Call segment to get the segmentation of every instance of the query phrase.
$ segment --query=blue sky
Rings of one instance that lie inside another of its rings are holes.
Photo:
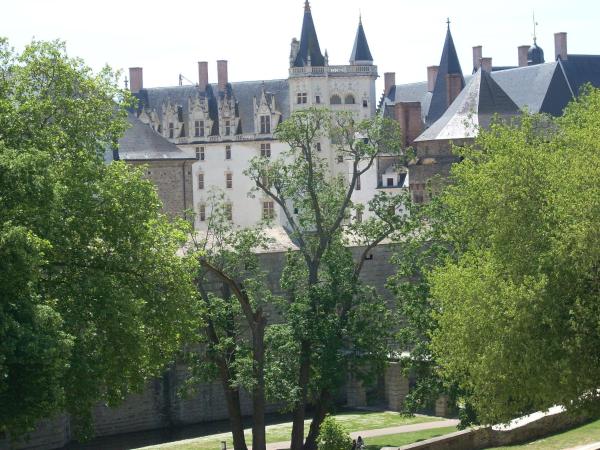
[[[66,40],[69,54],[81,57],[95,69],[107,63],[113,67],[123,69],[133,66],[143,66],[145,87],[176,85],[179,73],[197,82],[197,60],[209,60],[209,78],[216,82],[216,59],[228,59],[230,81],[257,80],[287,77],[289,46],[292,37],[300,37],[304,0],[249,0],[209,1],[205,0],[145,1],[4,0],[0,22],[0,33],[19,49],[33,38]],[[438,65],[446,28],[446,18],[450,16],[452,32],[463,70],[467,74],[472,68],[472,45],[482,45],[484,56],[492,57],[494,65],[517,65],[517,46],[532,43],[532,11],[536,13],[538,44],[544,49],[547,61],[554,58],[554,32],[567,31],[569,53],[600,53],[599,27],[600,21],[600,2],[589,0],[503,0],[499,1],[389,0],[312,0],[311,6],[322,50],[328,49],[331,64],[346,64],[351,51],[360,11],[368,40],[380,74],[396,71],[397,83],[425,80],[427,65]]]

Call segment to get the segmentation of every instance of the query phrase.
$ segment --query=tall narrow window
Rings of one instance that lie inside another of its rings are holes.
[[[232,205],[231,203],[227,203],[226,205],[225,203],[225,214],[226,218],[228,221],[232,221],[233,219],[232,209]]]
[[[268,201],[263,201],[263,205],[262,218],[265,220],[270,220],[274,218],[274,202],[271,200],[266,200]]]
[[[205,186],[204,181],[204,175],[203,173],[199,173],[198,176],[198,189],[200,190],[204,189]]]
[[[185,125],[186,124],[182,123],[181,128],[180,137],[186,137],[186,132]]]
[[[226,181],[226,188],[232,188],[232,173],[226,173],[226,177],[225,175]]]
[[[320,153],[321,149],[321,144],[322,143],[318,142],[317,141],[316,146],[317,151],[319,151]]]
[[[361,190],[361,179],[360,175],[358,175],[356,181],[356,185],[355,189],[357,190]]]
[[[271,157],[271,147],[270,143],[265,143],[261,144],[261,157]]]
[[[205,150],[204,146],[199,146],[201,147],[196,147],[196,159],[202,161],[206,160],[205,159]]]
[[[206,220],[206,207],[204,204],[200,204],[198,213],[199,219],[202,223],[203,222]]]
[[[363,211],[361,210],[357,210],[355,219],[357,223],[361,223],[363,219]]]
[[[393,187],[394,185],[394,178],[392,178],[388,177],[387,180],[387,187]]]
[[[260,116],[260,133],[263,134],[270,134],[271,130],[270,121],[270,116],[265,115],[261,115],[263,116]]]
[[[226,160],[230,160],[231,158],[231,147],[230,145],[226,145],[225,150],[225,158]]]
[[[226,120],[225,123],[225,135],[228,136],[231,134],[231,124],[230,120]]]
[[[194,130],[195,128],[194,135],[196,137],[200,137],[200,120],[199,122],[198,120],[194,122]]]
[[[169,125],[169,138],[174,138],[174,123],[170,122]]]
[[[366,108],[368,107],[368,102],[365,98],[363,101],[363,107]]]
[[[315,102],[316,104],[320,104],[321,103],[321,99],[319,95],[316,95],[315,98]]]

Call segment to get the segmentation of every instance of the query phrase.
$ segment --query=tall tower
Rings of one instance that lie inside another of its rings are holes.
[[[375,116],[376,104],[375,82],[378,76],[368,44],[362,22],[359,21],[349,65],[330,65],[327,51],[322,55],[309,2],[305,0],[304,13],[300,41],[293,39],[291,45],[289,77],[290,112],[312,106],[329,108],[333,111],[351,111],[358,120]],[[347,173],[348,169],[345,161],[340,161],[328,142],[321,142],[323,156],[327,159],[334,174]]]

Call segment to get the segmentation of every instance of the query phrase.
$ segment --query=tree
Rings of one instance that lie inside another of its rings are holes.
[[[223,387],[232,429],[234,448],[238,450],[246,449],[240,399],[240,388],[246,388],[251,395],[253,404],[252,448],[257,450],[266,449],[265,422],[265,332],[267,325],[265,306],[276,301],[265,282],[266,275],[261,268],[257,252],[266,249],[270,241],[264,234],[262,228],[235,229],[228,218],[224,196],[213,192],[209,198],[210,214],[206,233],[196,235],[194,239],[194,250],[201,269],[196,282],[204,309],[203,350],[192,355],[192,376],[188,383],[192,385],[210,379],[218,378]],[[220,295],[216,295],[218,283],[222,286]]]
[[[347,430],[332,417],[328,416],[324,420],[322,424],[318,439],[318,450],[350,450],[352,447],[352,440]]]
[[[433,336],[433,349],[445,375],[456,380],[467,391],[480,419],[487,423],[502,422],[522,414],[560,404],[570,409],[599,409],[598,395],[600,327],[600,276],[600,154],[598,150],[597,130],[600,124],[600,91],[588,89],[567,107],[563,117],[557,119],[524,115],[519,122],[507,125],[494,124],[489,131],[481,131],[473,147],[463,150],[464,161],[452,169],[454,183],[441,197],[448,214],[447,237],[461,251],[456,261],[450,260],[434,271],[431,277],[439,327]]]
[[[297,362],[294,395],[290,400],[293,414],[291,449],[315,449],[320,426],[331,406],[336,389],[340,386],[341,367],[350,367],[351,361],[380,361],[384,358],[386,334],[383,329],[365,334],[362,326],[384,324],[387,311],[381,298],[360,283],[359,276],[366,256],[377,244],[398,230],[403,222],[403,216],[396,214],[403,201],[401,196],[379,194],[369,206],[374,215],[367,223],[345,226],[348,220],[361,205],[353,205],[351,199],[359,177],[370,169],[378,157],[386,152],[399,158],[400,138],[398,127],[393,121],[381,118],[359,122],[346,114],[334,114],[326,110],[312,108],[293,113],[291,117],[278,126],[275,136],[291,148],[279,159],[255,158],[246,173],[256,184],[258,190],[271,198],[280,206],[292,239],[298,244],[298,251],[289,253],[281,284],[288,293],[287,303],[281,309],[290,333],[297,342]],[[333,175],[326,160],[319,152],[319,140],[332,139],[337,156],[346,160],[350,166],[348,178]],[[304,421],[308,403],[313,403],[315,411],[308,436],[304,444]],[[356,242],[363,245],[363,250],[355,262],[347,247],[349,236]],[[357,373],[368,372],[367,366],[355,365]]]
[[[151,182],[144,180],[141,171],[120,163],[104,164],[103,155],[107,148],[114,148],[126,127],[127,94],[116,87],[117,74],[106,68],[95,74],[80,60],[67,57],[63,43],[32,42],[20,55],[9,48],[7,41],[0,42],[0,256],[0,430],[14,436],[33,428],[37,420],[65,410],[76,419],[77,431],[84,436],[91,432],[91,407],[100,400],[113,406],[131,392],[142,388],[149,376],[157,375],[189,337],[198,322],[199,310],[192,281],[195,273],[193,261],[175,254],[186,241],[188,228],[183,222],[171,223],[160,212],[160,203]]]

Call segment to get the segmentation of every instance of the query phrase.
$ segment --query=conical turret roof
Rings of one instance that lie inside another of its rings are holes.
[[[301,34],[299,49],[294,62],[294,67],[301,67],[309,65],[309,61],[311,66],[324,66],[325,62],[322,54],[320,48],[308,0],[306,0],[304,9],[305,9]]]
[[[431,104],[427,117],[427,123],[432,124],[443,115],[450,103],[448,96],[447,75],[459,75],[461,82],[461,90],[464,88],[465,84],[463,75],[449,26],[448,26],[442,54],[439,66],[437,77],[432,95]]]
[[[366,37],[362,23],[362,19],[360,18],[351,56],[350,59],[350,64],[372,64],[373,60]]]

